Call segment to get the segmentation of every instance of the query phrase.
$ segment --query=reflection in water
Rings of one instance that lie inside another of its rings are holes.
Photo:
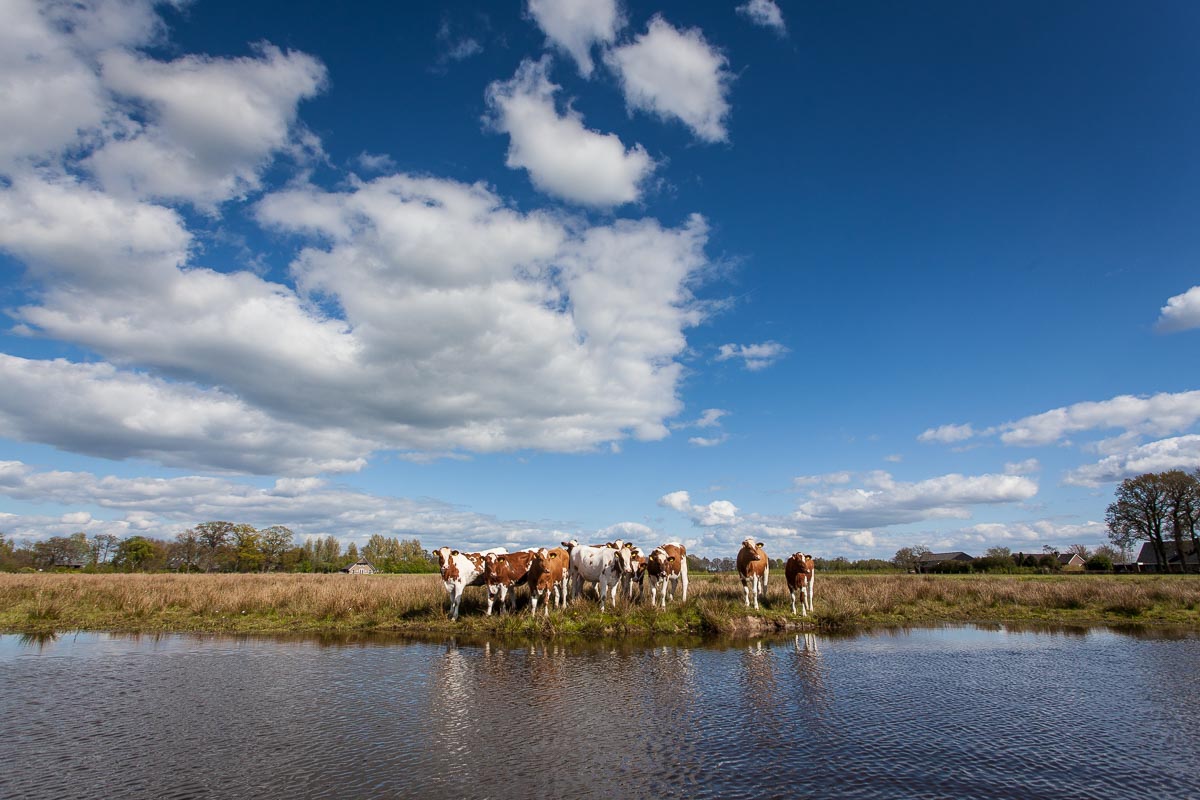
[[[1200,660],[1200,639],[1140,639],[1103,632],[962,629],[883,632],[854,638],[801,636],[701,647],[600,642],[440,641],[409,643],[358,638],[342,647],[312,640],[79,634],[50,638],[0,636],[0,717],[6,724],[0,743],[0,798],[142,797],[149,798],[637,797],[1072,798],[1191,798],[1200,796],[1200,779],[1178,768],[1200,751],[1200,731],[1193,721],[1200,688],[1184,679]]]

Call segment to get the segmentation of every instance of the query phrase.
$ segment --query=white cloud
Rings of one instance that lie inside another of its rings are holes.
[[[1200,435],[1192,434],[1155,441],[1132,448],[1126,452],[1109,456],[1094,464],[1083,466],[1069,472],[1064,479],[1066,484],[1090,487],[1096,487],[1104,483],[1112,483],[1147,472],[1158,472],[1179,469],[1189,470],[1200,467]]]
[[[613,541],[619,539],[640,544],[645,550],[658,545],[651,543],[662,536],[653,529],[641,523],[629,522],[621,522],[603,528],[596,532],[596,541]]]
[[[763,343],[747,345],[727,344],[721,345],[715,360],[721,362],[733,359],[742,359],[747,370],[754,371],[761,370],[773,364],[789,352],[787,347],[777,342],[768,341]]]
[[[723,434],[715,437],[692,437],[688,439],[689,443],[695,446],[702,447],[712,447],[717,446],[725,442],[729,438],[727,434]]]
[[[774,0],[749,0],[749,2],[737,7],[736,11],[750,19],[756,25],[773,29],[778,34],[782,35],[786,34],[786,26],[780,9]]]
[[[627,149],[615,134],[603,134],[586,128],[579,113],[570,109],[560,116],[555,107],[555,96],[560,87],[549,81],[549,56],[539,62],[524,60],[512,80],[492,83],[487,93],[494,128],[511,136],[506,165],[511,168],[527,170],[533,183],[542,191],[584,205],[607,207],[635,201],[640,197],[642,184],[656,166],[640,143]]]
[[[798,506],[792,520],[805,530],[871,529],[932,519],[969,518],[971,506],[1025,501],[1037,494],[1037,483],[1027,477],[989,474],[974,476],[950,474],[912,483],[895,481],[887,472],[874,472],[863,476],[860,487],[829,489],[811,492],[808,500]]]
[[[615,41],[617,33],[624,25],[616,0],[528,0],[528,13],[545,34],[549,42],[570,55],[575,61],[582,76],[587,77],[593,72],[594,66],[590,51],[595,44],[606,45]]]
[[[801,476],[793,479],[793,485],[797,487],[802,487],[814,485],[843,485],[849,483],[853,477],[851,473],[846,471],[841,471],[822,475],[806,476]]]
[[[0,354],[0,382],[6,389],[0,393],[0,435],[17,440],[40,442],[75,452],[112,459],[147,458],[169,466],[212,468],[241,472],[298,474],[356,471],[365,465],[365,457],[374,445],[341,430],[298,425],[277,420],[218,390],[202,390],[115,369],[108,364],[73,364],[62,360],[36,361]]]
[[[1037,458],[1032,458],[1019,462],[1014,462],[1006,463],[1004,470],[1006,475],[1025,475],[1038,472],[1042,469],[1040,463]]]
[[[659,505],[675,510],[689,517],[694,524],[703,527],[729,526],[738,524],[741,520],[738,515],[738,509],[734,504],[728,501],[720,500],[714,501],[706,505],[692,505],[688,491],[681,490],[662,496],[659,501]]]
[[[1149,397],[1126,395],[1118,396],[1106,401],[1076,403],[998,426],[1001,441],[1007,445],[1033,446],[1050,444],[1080,431],[1120,428],[1142,434],[1161,435],[1185,430],[1200,420],[1200,390],[1178,393],[1160,393]]]
[[[1156,327],[1162,332],[1176,332],[1200,327],[1200,286],[1194,286],[1184,293],[1170,297],[1166,305],[1162,307]]]
[[[970,439],[975,435],[975,431],[970,424],[957,425],[952,423],[923,431],[918,437],[918,441],[925,442],[953,443]]]
[[[726,122],[729,111],[727,96],[732,78],[726,57],[707,42],[699,29],[678,30],[656,14],[649,22],[646,33],[637,36],[633,42],[607,52],[606,61],[619,78],[627,104],[631,109],[646,111],[665,119],[678,118],[700,139],[710,142],[726,141],[728,137]]]
[[[86,526],[89,534],[108,532],[124,538],[135,533],[167,539],[186,528],[207,520],[222,519],[250,524],[260,528],[275,524],[287,525],[300,537],[332,535],[342,540],[363,543],[372,533],[420,539],[427,549],[446,544],[465,549],[486,548],[506,543],[510,547],[546,546],[563,540],[563,533],[551,524],[499,519],[434,500],[376,496],[353,489],[311,482],[303,492],[291,483],[264,488],[224,478],[192,476],[168,478],[98,476],[89,472],[39,471],[18,461],[0,461],[0,495],[31,504],[53,504],[75,509],[85,506],[97,508],[97,514],[77,510],[65,515],[78,520],[86,513],[93,518]],[[6,533],[19,539],[38,539],[77,531],[80,523],[64,522],[62,514],[42,515],[13,514],[3,518]]]
[[[259,176],[272,154],[288,146],[299,147],[302,140],[293,137],[298,103],[318,93],[325,85],[325,67],[311,56],[262,45],[256,58],[218,59],[189,55],[172,62],[160,62],[116,50],[101,57],[103,83],[115,93],[133,100],[147,110],[144,122],[130,119],[123,134],[102,146],[86,162],[106,190],[135,196],[190,201],[206,208],[260,188]]]
[[[9,173],[29,163],[55,160],[68,148],[100,136],[110,122],[110,100],[99,78],[93,59],[102,50],[149,43],[161,33],[161,22],[153,12],[153,2],[132,0],[93,0],[87,3],[37,3],[30,0],[6,0],[3,9],[4,26],[0,26],[0,133],[0,174]]]

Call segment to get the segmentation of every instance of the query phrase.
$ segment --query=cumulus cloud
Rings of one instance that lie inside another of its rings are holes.
[[[1023,476],[986,474],[977,476],[950,474],[915,482],[899,482],[886,472],[873,472],[862,477],[860,487],[815,489],[793,514],[792,520],[804,530],[845,530],[878,528],[933,519],[969,518],[972,506],[1021,502],[1031,498],[1039,491],[1036,482]]]
[[[1090,430],[1121,428],[1140,434],[1161,435],[1184,430],[1200,420],[1200,390],[1177,393],[1161,393],[1151,396],[1121,395],[1105,401],[1078,403],[1031,416],[999,426],[1001,442],[1009,445],[1032,446],[1051,444],[1074,433]]]
[[[260,187],[259,176],[272,154],[299,141],[292,137],[299,102],[318,93],[325,86],[325,67],[313,57],[263,44],[256,57],[225,59],[189,56],[170,62],[160,62],[121,51],[105,53],[101,59],[103,83],[120,97],[128,98],[146,110],[144,120],[130,119],[122,136],[106,143],[85,162],[107,190],[131,196],[191,201],[206,208],[231,198],[244,196]]]
[[[1063,480],[1068,484],[1095,488],[1104,483],[1113,483],[1148,472],[1158,472],[1179,469],[1189,470],[1200,467],[1200,435],[1192,434],[1150,442],[1133,448],[1125,452],[1108,456],[1096,463],[1082,466],[1069,472]]]
[[[715,360],[721,362],[736,359],[741,359],[746,369],[756,371],[763,369],[773,364],[789,352],[787,347],[777,342],[769,341],[763,343],[746,345],[732,344],[725,344],[721,345]]]
[[[637,36],[631,43],[609,50],[605,61],[619,78],[628,108],[650,113],[664,119],[679,119],[699,138],[708,142],[727,141],[728,94],[733,75],[727,68],[728,60],[722,53],[707,42],[699,29],[679,30],[656,14],[650,21],[645,33]]]
[[[660,506],[670,508],[687,516],[695,524],[702,527],[727,526],[738,524],[741,520],[738,515],[738,509],[733,503],[723,500],[714,501],[706,505],[693,505],[687,491],[681,490],[662,496],[659,501]]]
[[[1162,308],[1156,326],[1159,331],[1166,332],[1176,332],[1200,327],[1200,286],[1196,286],[1181,294],[1172,296]]]
[[[692,290],[706,269],[707,223],[697,215],[670,229],[651,219],[621,219],[597,225],[560,213],[520,212],[485,186],[400,173],[348,179],[334,192],[305,183],[303,175],[254,204],[254,221],[301,244],[284,275],[233,261],[210,269],[188,221],[242,208],[221,203],[260,190],[273,158],[318,147],[299,121],[298,106],[325,86],[325,67],[310,56],[263,45],[248,58],[185,55],[165,62],[140,50],[163,33],[150,1],[108,0],[37,7],[14,0],[0,55],[17,77],[0,72],[6,152],[0,154],[0,249],[23,263],[28,283],[10,314],[17,333],[61,342],[107,365],[8,359],[3,365],[15,378],[2,401],[9,435],[112,458],[151,458],[177,466],[298,475],[355,469],[374,451],[387,450],[409,459],[528,448],[566,452],[664,437],[682,405],[678,397],[687,330],[704,319]],[[56,428],[36,405],[37,393],[51,390],[78,396],[77,421]],[[637,150],[583,128],[578,116],[556,114],[548,121],[591,141],[613,142],[627,164]],[[541,67],[533,65],[528,87],[554,95]],[[394,169],[387,159],[364,154],[358,165],[374,171]],[[120,410],[122,399],[148,408],[136,422]],[[53,104],[22,93],[31,81]],[[191,409],[196,425],[179,423]]]
[[[691,437],[687,441],[694,446],[703,447],[713,447],[721,444],[728,440],[728,434],[723,434],[713,437]]]
[[[374,444],[341,430],[304,426],[277,420],[218,390],[203,390],[118,370],[109,364],[73,364],[63,360],[37,361],[0,354],[0,381],[6,388],[0,395],[0,435],[13,439],[43,443],[74,452],[114,459],[147,458],[172,467],[220,469],[238,472],[300,474],[355,471],[363,467]]]
[[[528,0],[528,13],[546,36],[549,43],[571,56],[577,64],[580,74],[587,78],[593,73],[594,65],[591,55],[592,47],[597,44],[603,46],[613,42],[624,23],[616,0]]]
[[[579,113],[570,109],[560,116],[555,106],[555,96],[560,88],[549,80],[549,56],[537,62],[524,60],[511,80],[492,83],[487,92],[492,126],[511,137],[506,162],[510,168],[527,170],[534,185],[544,192],[584,205],[607,207],[635,201],[640,197],[642,184],[656,166],[640,143],[627,149],[615,134],[603,134],[586,128]]]
[[[748,0],[750,1],[736,8],[737,12],[745,16],[756,25],[769,28],[773,30],[780,35],[786,34],[786,26],[780,9],[774,0]]]

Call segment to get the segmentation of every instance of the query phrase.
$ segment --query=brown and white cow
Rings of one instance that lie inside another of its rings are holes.
[[[769,561],[762,542],[756,543],[753,538],[746,538],[743,543],[737,555],[736,564],[744,590],[744,602],[747,607],[759,608],[759,593],[766,594],[769,574]]]
[[[501,612],[509,599],[511,593],[513,606],[515,607],[515,587],[525,585],[528,573],[534,554],[531,549],[512,553],[486,555],[484,561],[484,582],[487,588],[487,615],[491,616],[495,602],[499,600]]]
[[[647,558],[646,571],[649,581],[652,606],[657,606],[660,596],[662,608],[666,607],[669,592],[673,593],[676,585],[681,586],[682,592],[681,602],[686,602],[688,585],[688,573],[685,547],[676,541],[659,546]]]
[[[790,556],[785,565],[785,576],[791,597],[792,608],[793,614],[797,611],[796,597],[798,590],[801,596],[801,612],[804,617],[813,609],[813,585],[815,574],[814,560],[813,556],[798,552]]]
[[[644,594],[644,580],[648,559],[641,548],[634,545],[631,549],[631,573],[623,577],[623,581],[627,586],[627,596],[631,604],[635,599],[634,587],[637,587],[637,597],[639,601]]]
[[[463,592],[467,586],[483,585],[484,559],[486,555],[505,552],[504,548],[495,548],[475,553],[464,553],[446,546],[434,551],[438,558],[442,581],[450,599],[450,618],[457,621],[459,614],[459,607]]]
[[[551,597],[559,608],[566,607],[569,576],[569,552],[562,548],[540,548],[535,552],[529,568],[527,580],[532,592],[531,613],[535,615],[538,602],[544,596],[545,616],[549,615]]]

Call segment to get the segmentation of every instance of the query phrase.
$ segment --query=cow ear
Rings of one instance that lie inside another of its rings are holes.
[[[667,563],[673,562],[676,560],[675,556],[668,556],[667,561],[669,562]]]
[[[766,545],[762,542],[758,542],[757,545],[758,548],[764,548],[765,546]]]
[[[451,556],[456,556],[460,554],[461,553],[457,550],[452,550],[451,552]]]

